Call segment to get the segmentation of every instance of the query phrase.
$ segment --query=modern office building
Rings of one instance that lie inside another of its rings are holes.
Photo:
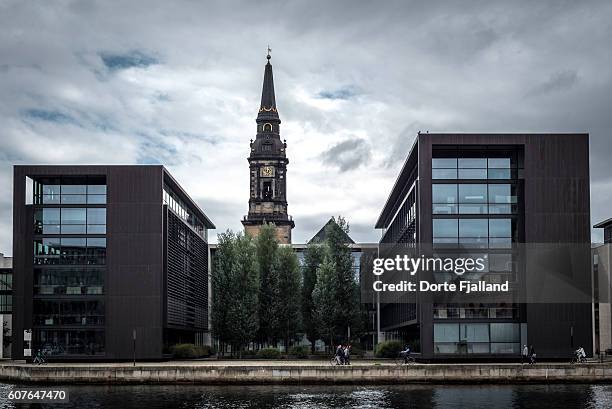
[[[419,133],[376,223],[376,228],[384,229],[379,245],[382,252],[404,247],[457,248],[469,253],[488,252],[488,280],[508,281],[518,288],[524,287],[525,277],[532,279],[540,273],[530,264],[516,263],[514,250],[518,245],[576,243],[581,251],[570,263],[579,274],[578,281],[590,288],[590,258],[589,147],[588,134],[475,134]],[[381,331],[388,337],[401,339],[417,345],[423,359],[487,358],[516,359],[523,345],[533,345],[539,358],[566,358],[581,345],[591,354],[592,342],[591,304],[586,302],[518,302],[513,292],[506,303],[434,303],[428,294],[418,293],[415,300],[391,302],[381,305]]]
[[[595,352],[603,352],[607,355],[612,354],[612,310],[611,306],[612,287],[611,283],[612,275],[612,218],[596,224],[592,227],[596,228],[600,228],[604,229],[604,243],[594,243],[592,249],[593,271],[593,347]]]
[[[18,166],[14,167],[13,230],[14,288],[13,359],[24,359],[41,349],[49,358],[118,360],[136,359],[160,359],[171,345],[182,342],[202,342],[208,330],[208,258],[207,229],[215,227],[204,213],[163,166]]]
[[[270,62],[270,55],[268,54],[265,68],[261,102],[257,118],[257,132],[255,140],[250,142],[250,154],[248,158],[250,179],[249,209],[247,214],[242,221],[246,234],[256,237],[263,223],[272,223],[276,228],[276,236],[280,243],[291,244],[291,232],[295,225],[292,217],[288,215],[287,190],[287,166],[289,161],[286,155],[287,142],[280,139],[280,120],[276,106],[272,66]]]
[[[13,275],[12,268],[12,257],[7,257],[2,253],[0,253],[0,321],[2,324],[2,332],[0,348],[0,358],[11,358],[12,332],[12,279]]]

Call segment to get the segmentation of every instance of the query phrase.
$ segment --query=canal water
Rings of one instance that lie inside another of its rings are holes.
[[[90,408],[145,408],[149,409],[164,408],[281,408],[285,409],[296,408],[304,409],[321,408],[468,408],[612,408],[612,385],[417,385],[395,386],[195,386],[191,385],[161,386],[62,386],[69,392],[69,403],[56,405],[16,404],[8,400],[7,396],[11,389],[22,388],[14,385],[0,384],[0,408],[27,407]]]

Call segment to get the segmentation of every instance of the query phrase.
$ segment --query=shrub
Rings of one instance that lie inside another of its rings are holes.
[[[257,358],[270,359],[279,359],[281,354],[279,350],[274,348],[262,348],[264,349],[260,349],[257,353]]]
[[[213,351],[210,346],[197,346],[193,344],[185,343],[183,344],[176,344],[170,347],[170,351],[175,358],[190,359],[202,357],[206,357],[211,355]]]
[[[308,357],[310,351],[310,347],[301,345],[297,345],[299,346],[294,346],[289,350],[289,354],[296,357],[296,358],[303,359]]]
[[[398,356],[398,354],[403,348],[402,344],[398,341],[386,341],[381,343],[377,344],[375,352],[375,356],[379,358],[394,358]]]

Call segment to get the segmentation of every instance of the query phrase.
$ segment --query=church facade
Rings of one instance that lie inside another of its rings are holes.
[[[294,224],[292,217],[288,215],[287,190],[287,166],[289,161],[286,155],[287,143],[280,138],[280,120],[276,106],[272,67],[269,53],[265,67],[261,103],[256,121],[257,127],[256,140],[251,140],[248,160],[249,164],[250,184],[249,211],[242,221],[246,234],[256,238],[263,224],[273,224],[276,229],[276,236],[280,244],[291,244],[291,234]]]

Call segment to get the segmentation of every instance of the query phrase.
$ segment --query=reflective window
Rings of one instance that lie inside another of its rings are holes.
[[[46,238],[34,240],[34,264],[41,265],[56,265],[60,264],[69,265],[84,264],[97,265],[101,265],[105,264],[106,250],[106,238],[91,238],[87,239],[84,237],[63,237],[61,238]]]
[[[457,168],[457,159],[455,158],[432,158],[432,168]]]
[[[459,203],[486,203],[487,199],[487,184],[459,184]]]
[[[490,323],[491,338],[491,342],[501,342],[505,343],[510,342],[520,342],[520,328],[518,323]]]
[[[459,169],[458,172],[458,179],[487,179],[487,170],[485,169]]]
[[[42,268],[34,268],[34,294],[41,295],[98,295],[103,294],[104,276],[104,270],[99,268],[93,267],[80,266],[80,267]]]
[[[86,218],[87,214],[85,208],[61,208],[61,218],[62,224],[86,224]]]
[[[105,345],[105,332],[101,329],[90,329],[86,330],[76,329],[52,329],[38,329],[33,332],[33,341],[35,350],[41,349],[45,355],[50,356],[77,355],[104,355]]]
[[[470,168],[475,169],[486,169],[487,167],[487,159],[483,158],[459,158],[458,163],[458,167],[466,169]]]
[[[489,324],[460,324],[460,337],[462,341],[473,342],[489,342]]]
[[[457,184],[433,184],[432,189],[433,213],[442,214],[452,214],[457,213]]]
[[[508,237],[506,238],[512,237],[512,224],[511,219],[489,219],[489,236],[492,237]]]
[[[434,324],[434,342],[459,342],[459,324]]]
[[[457,169],[432,169],[432,179],[457,179]]]
[[[511,166],[511,162],[510,158],[489,158],[488,161],[488,167],[491,168],[510,168]]]
[[[458,219],[433,219],[433,234],[434,238],[441,237],[445,237],[449,238],[458,236]]]

